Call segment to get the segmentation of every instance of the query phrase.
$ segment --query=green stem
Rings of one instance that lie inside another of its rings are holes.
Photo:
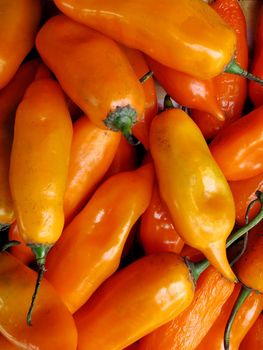
[[[167,94],[166,93],[164,100],[164,110],[171,109],[175,108],[174,107],[173,103],[172,102],[171,97]]]
[[[32,315],[35,303],[38,293],[40,286],[45,270],[45,264],[47,255],[53,245],[33,244],[28,244],[28,245],[32,250],[36,257],[36,259],[39,269],[36,283],[34,291],[29,309],[27,315],[27,324],[32,327]]]
[[[153,71],[148,71],[145,75],[140,78],[139,81],[142,85],[143,84],[149,79],[153,76],[154,72],[153,74]]]
[[[3,245],[2,246],[0,249],[1,252],[5,251],[10,248],[14,246],[16,246],[20,244],[21,244],[21,242],[14,240],[10,241],[9,241]]]
[[[7,230],[10,226],[9,224],[0,224],[0,232],[3,231]]]
[[[204,271],[210,266],[210,262],[206,259],[198,263],[194,263],[191,261],[185,258],[185,262],[189,269],[191,273],[193,280],[196,286],[196,284],[198,279],[202,273]]]
[[[254,81],[262,85],[263,85],[263,80],[260,78],[245,70],[238,64],[237,63],[235,58],[233,58],[229,64],[227,66],[224,71],[224,72],[241,76],[249,80]]]
[[[238,312],[243,304],[250,294],[252,290],[249,288],[245,286],[242,286],[242,287],[239,294],[237,299],[231,312],[229,319],[228,319],[224,334],[224,346],[225,350],[229,350],[230,340],[230,335],[233,323]]]

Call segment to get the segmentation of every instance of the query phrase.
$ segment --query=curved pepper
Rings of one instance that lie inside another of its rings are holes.
[[[256,198],[255,194],[257,190],[263,191],[263,173],[256,176],[245,180],[237,181],[229,181],[229,185],[235,202],[236,212],[236,220],[239,225],[242,226],[244,225],[246,221],[245,218],[248,205]],[[251,209],[248,216],[249,220],[255,217],[258,212],[260,207],[260,203],[256,203]]]
[[[35,37],[40,22],[42,5],[40,0],[17,0],[19,1],[2,0],[0,6],[0,31],[2,34],[0,45],[0,89],[2,89],[13,77],[25,57],[34,45]]]
[[[36,44],[37,48],[42,58],[56,76],[60,84],[67,94],[83,111],[95,125],[103,129],[109,128],[114,131],[121,131],[129,140],[132,126],[142,117],[144,109],[145,101],[143,89],[123,51],[114,41],[103,35],[89,28],[77,23],[62,15],[51,18],[42,28],[37,35]]]
[[[234,121],[241,117],[247,94],[247,81],[242,77],[227,73],[223,73],[213,79],[213,83],[216,94],[216,96],[221,112],[225,115],[225,120],[221,120],[210,114],[196,110],[191,110],[191,115],[201,130],[205,138],[208,139],[215,137],[220,130]],[[236,61],[243,69],[247,69],[248,65],[248,46],[246,34],[246,22],[244,14],[238,0],[217,0],[212,3],[212,7],[235,32],[237,38],[237,42],[235,54]],[[257,87],[261,88],[260,84],[254,83]],[[255,74],[259,73],[252,71]]]
[[[11,148],[12,148],[13,130],[16,109],[24,94],[26,89],[33,80],[39,65],[39,61],[34,60],[22,65],[8,85],[0,91],[0,224],[11,224],[14,220],[14,210],[9,185],[9,172]]]
[[[159,194],[159,190],[157,184],[155,184],[150,204],[144,214],[142,215],[140,229],[140,241],[146,254],[149,254],[163,252],[172,252],[180,254],[184,244],[183,240],[181,238],[176,231],[169,213],[165,206],[162,202]]]
[[[240,350],[247,350],[249,349],[254,350],[258,350],[263,349],[263,314],[261,314],[256,321],[243,340],[240,346]]]
[[[18,245],[13,246],[9,249],[13,256],[14,256],[23,263],[23,264],[28,265],[34,261],[35,257],[35,256],[32,250],[23,240],[19,231],[16,221],[10,226],[8,234],[9,241],[17,241],[21,243]]]
[[[81,213],[68,225],[59,241],[50,253],[47,262],[48,269],[46,276],[56,289],[64,302],[72,313],[79,309],[106,278],[110,276],[118,268],[124,244],[132,227],[150,203],[153,180],[153,166],[149,164],[135,171],[123,173],[113,176],[100,186]]]
[[[263,159],[262,155],[263,143],[263,106],[262,106],[233,123],[219,133],[214,139],[210,145],[210,150],[215,160],[218,164],[223,172],[228,181],[237,181],[247,179],[255,176],[263,172]]]
[[[185,73],[191,74],[203,80],[220,74],[229,63],[234,54],[236,38],[234,33],[210,6],[199,0],[182,0],[178,1],[164,0],[153,4],[151,0],[138,0],[130,2],[119,0],[110,1],[100,0],[95,2],[91,0],[55,0],[56,4],[61,11],[76,21],[102,32],[125,45],[142,51],[164,65]]]
[[[260,314],[263,307],[263,299],[262,295],[253,292],[247,299],[239,311],[235,320],[234,321],[230,336],[230,350],[239,350],[239,346],[241,342]],[[224,305],[220,314],[218,318],[206,336],[195,350],[206,350],[210,349],[217,350],[224,350],[224,331],[226,324],[228,318],[232,308],[238,296],[240,289],[240,285],[237,285],[228,301]]]
[[[235,220],[235,211],[233,198],[229,187],[223,175],[211,156],[207,145],[199,129],[187,114],[178,109],[171,109],[160,114],[153,120],[150,132],[150,149],[155,165],[161,196],[168,208],[178,233],[186,243],[201,251],[216,268],[226,277],[231,280],[236,279],[228,263],[226,256],[226,240],[233,228]]]
[[[263,77],[263,69],[262,65],[263,57],[263,7],[262,7],[259,15],[258,18],[257,30],[255,42],[255,53],[253,58],[252,65],[251,69],[253,73],[258,75],[259,77]],[[249,95],[253,103],[256,108],[262,105],[263,103],[263,87],[260,85],[253,82],[250,82],[249,87]]]
[[[212,267],[209,268],[203,272],[198,280],[194,298],[190,306],[186,309],[178,316],[171,321],[156,330],[141,340],[139,345],[138,350],[190,350],[195,349],[207,333],[219,315],[222,307],[233,291],[235,284],[230,282],[223,277]]]
[[[5,338],[3,337],[5,336],[0,335],[0,346],[1,350],[16,350],[18,349],[17,346],[16,346],[10,342]]]
[[[144,113],[142,117],[134,126],[132,131],[134,135],[143,145],[147,150],[149,147],[149,135],[150,125],[153,118],[157,114],[158,108],[157,103],[157,99],[154,81],[152,77],[148,78],[142,85],[145,96],[145,108]],[[126,47],[122,47],[131,65],[135,72],[138,79],[142,78],[146,73],[150,70],[143,55],[140,51],[132,49]]]
[[[67,179],[72,133],[72,122],[67,108],[62,90],[56,82],[48,79],[34,82],[28,88],[25,95],[16,112],[14,138],[11,155],[10,176],[10,185],[18,227],[23,239],[32,249],[35,254],[40,270],[39,279],[43,274],[46,255],[53,245],[58,239],[62,231],[64,223],[63,200]]]
[[[34,317],[34,327],[28,327],[25,321],[28,306],[31,300],[32,291],[36,277],[36,273],[21,263],[14,257],[7,253],[0,253],[0,293],[1,297],[0,322],[0,326],[1,332],[8,340],[22,349],[61,350],[69,350],[76,349],[77,345],[77,334],[75,325],[72,317],[69,312],[56,293],[53,287],[44,279],[42,285],[36,305]]]
[[[95,293],[91,299],[74,315],[78,331],[78,350],[97,350],[122,349],[131,344],[173,318],[189,306],[194,296],[194,285],[187,267],[183,261],[178,255],[171,253],[160,253],[141,258],[109,278]]]

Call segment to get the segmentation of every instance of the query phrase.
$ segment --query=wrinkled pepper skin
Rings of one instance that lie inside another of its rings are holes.
[[[36,81],[29,86],[22,101],[18,107],[16,114],[13,146],[12,147],[10,171],[10,184],[16,217],[20,233],[24,241],[28,244],[52,245],[56,242],[62,231],[64,223],[63,200],[67,178],[72,134],[72,124],[62,91],[58,84],[51,79]]]
[[[180,109],[170,109],[160,114],[153,120],[150,132],[150,149],[154,162],[161,196],[168,208],[177,232],[187,244],[201,251],[216,268],[227,278],[233,281],[235,277],[226,258],[226,240],[233,228],[235,220],[235,210],[233,198],[229,187],[222,173],[212,157],[208,147],[199,129],[189,116]],[[221,207],[225,207],[222,213]]]
[[[238,350],[241,342],[249,330],[253,325],[257,319],[261,312],[263,305],[263,298],[261,294],[257,294],[253,291],[246,300],[240,309],[234,321],[230,335],[230,350]],[[195,350],[206,350],[210,349],[217,350],[224,350],[224,332],[226,325],[228,319],[233,306],[238,296],[240,289],[240,285],[237,285],[228,301],[225,303],[219,316],[206,336]],[[257,350],[252,348],[251,348],[251,350]]]
[[[107,130],[103,130],[95,126],[86,116],[81,116],[73,125],[73,134],[68,175],[64,200],[64,205],[65,223],[68,224],[83,207],[86,203],[88,199],[95,189],[98,184],[102,179],[112,162],[117,151],[120,141],[120,134]]]
[[[193,110],[191,115],[201,130],[206,139],[211,139],[216,136],[220,130],[241,117],[247,94],[247,81],[242,77],[233,74],[223,73],[212,79],[220,109],[225,116],[225,120],[221,120],[210,114],[195,110]],[[212,3],[212,7],[222,18],[236,33],[237,42],[235,54],[235,58],[238,64],[244,69],[248,69],[248,47],[246,31],[246,22],[244,14],[238,0],[217,0]],[[259,86],[261,84],[255,84]]]
[[[121,0],[101,0],[97,1],[89,0],[55,0],[56,4],[61,11],[76,21],[102,32],[117,41],[129,47],[138,49],[164,65],[185,73],[192,74],[201,79],[205,79],[216,76],[222,72],[233,56],[236,44],[235,34],[209,5],[199,0],[182,0],[178,1],[168,0],[153,3],[149,0],[139,0],[126,2]]]
[[[148,206],[150,201],[154,177],[152,164],[149,164],[135,171],[122,173],[112,177],[102,184],[79,215],[74,219],[64,231],[62,237],[50,253],[47,262],[47,270],[46,277],[54,286],[69,310],[73,313],[83,305],[104,280],[110,276],[118,268],[124,244],[132,227]]]
[[[210,150],[215,160],[223,172],[228,181],[235,181],[244,180],[258,175],[263,172],[263,160],[262,156],[263,148],[263,106],[262,106],[254,110],[244,117],[233,123],[219,133],[214,139],[210,145]]]
[[[160,197],[159,190],[157,184],[155,184],[150,204],[144,214],[142,215],[140,227],[140,241],[146,254],[150,254],[162,252],[173,252],[179,254],[183,248],[184,242],[175,230],[173,222],[167,209],[162,201]]]
[[[20,0],[14,1],[6,0],[2,0],[0,6],[0,30],[1,34],[0,49],[0,89],[1,89],[8,84],[15,74],[23,60],[34,45],[35,37],[40,22],[41,14],[41,0]]]
[[[255,52],[254,57],[252,63],[251,71],[253,74],[257,74],[259,77],[263,77],[263,70],[262,66],[263,56],[263,6],[258,17],[258,21],[256,38],[255,43]],[[250,82],[249,85],[249,95],[255,107],[256,108],[262,105],[263,103],[263,87],[259,84],[253,83],[255,82]]]
[[[263,314],[261,314],[258,318],[257,320],[247,334],[240,346],[240,350],[247,350],[249,349],[254,350],[258,350],[263,349]]]
[[[154,81],[152,77],[142,84],[144,92],[145,98],[145,107],[143,115],[141,119],[137,122],[133,128],[133,133],[136,138],[140,141],[147,150],[149,149],[149,132],[152,119],[154,118],[158,111],[156,91]],[[122,47],[131,65],[135,72],[138,79],[142,78],[150,69],[143,54],[140,51],[126,47]]]
[[[194,298],[190,306],[174,319],[142,339],[139,346],[138,350],[190,350],[195,349],[207,333],[219,315],[222,307],[232,293],[235,285],[224,278],[224,277],[212,267],[210,267],[203,272],[198,280]]]
[[[14,344],[23,349],[64,350],[72,350],[77,348],[77,333],[73,318],[56,293],[53,287],[45,280],[42,281],[42,286],[36,304],[33,327],[28,327],[25,321],[28,307],[30,303],[36,278],[36,273],[21,263],[14,257],[7,253],[0,253],[0,286],[1,302],[2,306],[0,312],[0,329],[2,334]]]
[[[131,344],[173,318],[183,311],[192,302],[194,295],[194,285],[189,271],[184,262],[178,255],[171,253],[160,253],[145,257],[136,261],[109,278],[95,293],[91,299],[74,315],[78,331],[78,350],[85,350],[87,349],[92,350],[102,349],[109,350],[120,350]]]
[[[245,180],[237,181],[229,181],[229,185],[235,202],[236,212],[236,222],[241,226],[245,226],[245,218],[248,205],[256,198],[255,194],[257,190],[262,191],[263,189],[263,173],[256,176]],[[249,221],[253,219],[256,216],[260,209],[260,203],[257,202],[251,209],[249,213]]]
[[[216,98],[216,90],[212,79],[203,80],[195,78],[191,75],[183,73],[162,65],[156,61],[148,58],[148,62],[151,69],[154,73],[154,75],[158,81],[168,94],[179,104],[188,108],[193,108],[211,113],[214,117],[223,121],[225,117],[223,112],[221,110]]]
[[[0,224],[11,224],[14,220],[14,212],[11,194],[9,184],[9,177],[10,157],[12,145],[15,114],[16,109],[22,98],[27,88],[34,78],[39,65],[39,61],[34,60],[22,65],[8,85],[0,91]]]
[[[143,89],[125,54],[115,42],[107,37],[89,28],[77,23],[62,15],[51,18],[42,28],[37,35],[36,44],[37,48],[43,60],[54,73],[63,89],[72,100],[77,104],[96,126],[106,130],[105,119],[112,114],[117,113],[117,107],[122,108],[130,108],[134,114],[131,122],[131,126],[142,117],[145,105],[145,101]],[[110,127],[116,131],[113,126]]]

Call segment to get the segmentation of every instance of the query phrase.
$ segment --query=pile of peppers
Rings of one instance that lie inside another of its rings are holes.
[[[157,3],[150,0],[2,0],[0,4],[0,143],[0,350],[263,350],[263,7],[257,15],[257,26],[252,54],[248,51],[247,22],[238,0],[161,0]],[[160,88],[164,91],[165,99],[156,94]]]

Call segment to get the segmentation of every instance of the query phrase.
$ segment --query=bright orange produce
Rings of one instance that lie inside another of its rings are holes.
[[[103,129],[109,128],[114,131],[121,131],[129,140],[132,126],[142,117],[145,104],[145,100],[143,88],[140,83],[127,58],[121,49],[114,41],[103,35],[89,28],[77,23],[62,15],[51,18],[42,28],[37,35],[36,45],[39,52],[44,61],[56,76],[63,89],[67,94],[83,111],[95,125]]]
[[[192,302],[194,295],[194,285],[190,276],[190,272],[184,262],[178,255],[171,253],[160,253],[145,257],[136,261],[109,278],[95,293],[91,299],[74,315],[78,331],[78,350],[97,350],[122,349],[131,344],[160,326],[175,317],[187,307]]]
[[[12,79],[19,67],[25,57],[31,49],[33,47],[41,16],[41,0],[20,0],[14,1],[6,0],[2,0],[0,4],[0,31],[2,34],[0,46],[0,60],[1,64],[0,75],[0,89],[7,85],[10,80]]]
[[[250,349],[253,350],[258,350],[263,349],[263,314],[261,313],[257,320],[247,334],[243,340],[240,346],[240,350],[246,350]]]
[[[12,145],[15,114],[16,109],[24,94],[26,89],[33,80],[39,65],[39,61],[34,60],[22,65],[16,74],[8,85],[0,91],[0,224],[11,224],[14,220],[14,212],[9,183],[9,175],[10,157]]]
[[[10,185],[18,227],[23,240],[32,248],[40,268],[40,278],[43,274],[46,255],[50,249],[58,239],[61,234],[64,224],[63,201],[67,178],[72,134],[72,124],[62,91],[58,84],[50,79],[36,81],[29,86],[23,99],[18,108],[16,113],[14,137],[11,156],[10,175]]]
[[[190,306],[178,316],[141,340],[138,350],[191,350],[196,348],[197,346],[207,333],[212,325],[219,315],[222,307],[233,291],[235,284],[230,282],[223,277],[212,266],[202,273],[198,280],[194,298]]]
[[[0,253],[0,286],[1,302],[2,306],[0,312],[0,325],[1,333],[11,342],[22,349],[61,350],[72,350],[77,348],[77,334],[75,325],[71,315],[65,306],[55,292],[53,287],[45,280],[43,280],[41,289],[36,303],[33,327],[28,327],[25,320],[27,312],[31,299],[36,277],[36,273],[21,263],[14,257],[7,253]]]
[[[178,1],[166,0],[154,3],[150,0],[123,1],[119,0],[55,0],[56,4],[61,11],[76,21],[102,32],[117,41],[129,47],[138,49],[164,65],[185,73],[191,74],[204,80],[222,73],[233,57],[236,45],[236,39],[235,34],[209,5],[199,0],[182,0]]]
[[[235,220],[235,210],[233,198],[229,187],[222,173],[210,154],[208,147],[199,129],[187,114],[178,109],[170,109],[160,114],[153,120],[150,132],[150,148],[156,170],[161,196],[168,208],[174,223],[176,230],[186,243],[202,252],[215,267],[229,280],[235,280],[235,276],[229,265],[226,256],[226,240],[233,228]]]
[[[35,257],[33,252],[32,250],[23,240],[20,233],[16,222],[14,222],[9,229],[8,236],[9,240],[11,241],[13,240],[18,241],[21,243],[19,245],[11,246],[10,251],[15,257],[26,265],[27,265],[33,262]]]
[[[140,229],[140,240],[143,247],[144,251],[148,254],[163,252],[172,252],[180,254],[184,244],[183,240],[181,238],[176,231],[173,223],[169,213],[167,209],[161,199],[159,194],[159,190],[157,184],[155,184],[150,204],[144,214],[142,215]]]
[[[149,205],[152,191],[153,179],[153,169],[152,164],[148,164],[135,171],[121,173],[112,177],[102,184],[79,215],[68,225],[59,241],[50,253],[47,262],[47,278],[55,287],[64,302],[72,313],[79,309],[106,278],[110,276],[118,268],[124,244],[132,227]]]
[[[0,335],[0,346],[1,350],[16,350],[19,348],[13,344],[7,340],[7,339],[3,337],[5,336]]]

